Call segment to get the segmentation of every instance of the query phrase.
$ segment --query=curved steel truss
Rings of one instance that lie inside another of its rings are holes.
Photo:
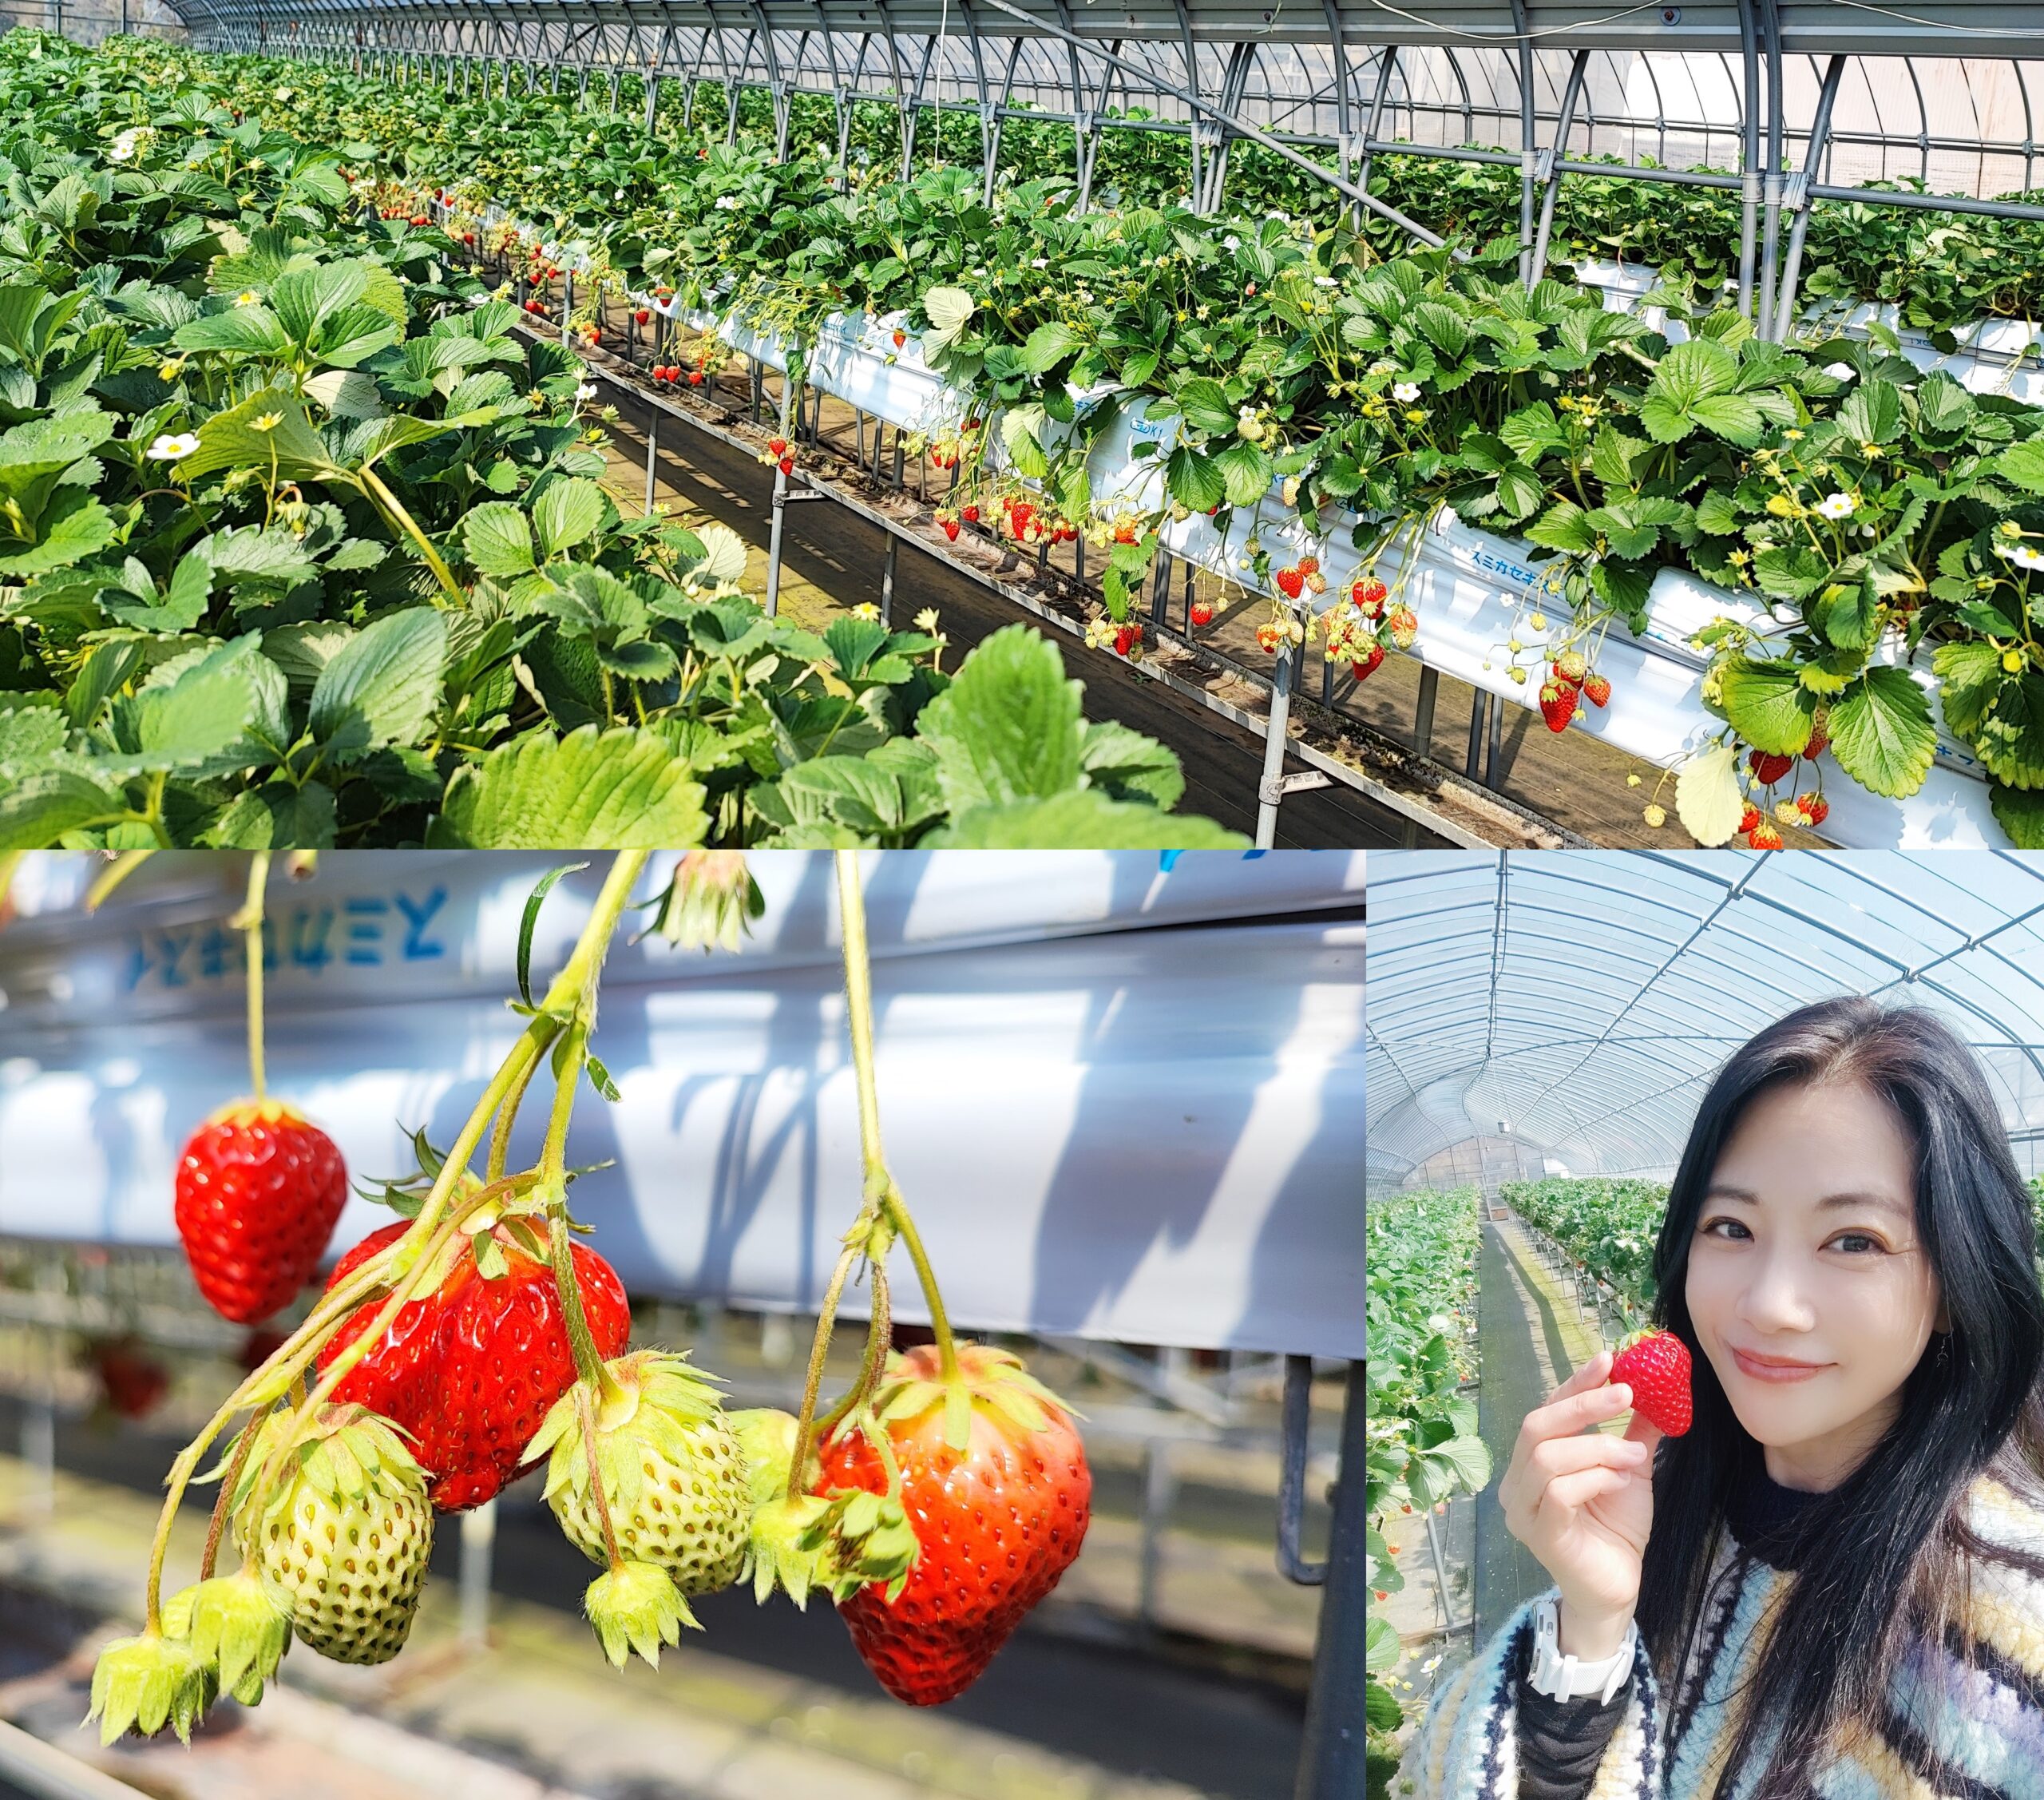
[[[699,87],[714,82],[734,136],[743,90],[768,93],[784,149],[794,95],[818,94],[835,102],[842,144],[856,103],[881,101],[899,113],[905,174],[914,166],[919,123],[933,107],[976,116],[989,177],[1011,119],[1056,120],[1073,127],[1075,176],[1089,196],[1102,133],[1165,130],[1189,137],[1190,196],[1201,211],[1220,206],[1230,145],[1247,139],[1312,169],[1358,203],[1385,212],[1368,193],[1373,159],[1410,153],[1517,169],[1524,272],[1538,274],[1560,184],[1586,173],[1736,192],[1741,204],[1740,301],[1769,334],[1792,315],[1801,239],[1812,203],[1848,199],[2044,220],[2044,209],[2002,197],[2042,184],[2037,131],[2044,70],[2043,14],[1991,1],[1710,0],[1705,5],[1539,4],[1537,0],[1321,0],[1317,6],[1248,0],[184,0],[183,16],[201,46],[308,56],[485,94],[574,85],[610,105],[644,103],[650,126],[659,91],[677,83],[692,118]],[[1868,192],[1875,181],[1916,184],[1930,191]]]

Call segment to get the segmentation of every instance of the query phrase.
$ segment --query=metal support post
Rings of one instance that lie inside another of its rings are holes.
[[[890,531],[887,535],[883,564],[879,610],[879,622],[885,628],[892,629],[892,613],[899,539]]]
[[[777,462],[775,469],[764,609],[768,617],[777,616],[786,505],[787,502],[788,476]],[[779,412],[779,435],[785,439],[788,435],[794,384],[784,375]]]
[[[1440,672],[1430,666],[1423,666],[1418,687],[1414,732],[1414,747],[1423,755],[1430,755]]]
[[[460,1595],[459,1634],[463,1646],[472,1650],[483,1648],[486,1640],[497,1505],[495,1497],[463,1513],[461,1516],[459,1588]]]
[[[1294,1800],[1351,1800],[1365,1791],[1365,1729],[1366,1592],[1365,1447],[1365,1364],[1355,1360],[1349,1366],[1337,1476],[1332,1496],[1333,1518],[1300,1768]]]
[[[649,515],[655,510],[659,416],[658,408],[649,407],[646,438],[646,453],[644,511]]]
[[[1286,746],[1289,704],[1297,665],[1299,648],[1288,640],[1280,652],[1274,678],[1258,800],[1255,846],[1260,849],[1274,848],[1279,807],[1284,791],[1282,767]]]
[[[1147,1446],[1139,1576],[1138,1621],[1144,1630],[1155,1631],[1163,1556],[1163,1539],[1175,1497],[1175,1481],[1171,1463],[1172,1443],[1167,1439],[1152,1437]]]
[[[1486,718],[1494,703],[1492,696],[1485,690],[1479,689],[1474,691],[1464,772],[1470,779],[1478,779]]]

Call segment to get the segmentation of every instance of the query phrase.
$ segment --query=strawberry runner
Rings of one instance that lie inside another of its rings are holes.
[[[1733,1501],[1706,1586],[1706,1600],[1680,1680],[1665,1686],[1636,1640],[1633,1671],[1606,1707],[1594,1699],[1556,1703],[1527,1688],[1535,1609],[1559,1592],[1553,1587],[1516,1608],[1478,1654],[1436,1691],[1390,1789],[1395,1800],[1710,1800],[1741,1720],[1741,1707],[1794,1573],[1792,1542],[1798,1498],[1764,1477]],[[1973,1596],[1965,1642],[1933,1645],[1912,1635],[1895,1669],[1879,1730],[1837,1740],[1811,1783],[1826,1798],[1915,1800],[1931,1794],[2010,1794],[2033,1791],[2044,1776],[2044,1660],[2037,1624],[2044,1616],[2044,1509],[1985,1474],[1975,1478],[1966,1496],[1968,1523],[1988,1548],[1971,1565]],[[1779,1727],[1761,1735],[1758,1761],[1730,1774],[1724,1792],[1737,1800],[1757,1776]],[[1941,1781],[1934,1771],[1941,1759],[1952,1772]]]

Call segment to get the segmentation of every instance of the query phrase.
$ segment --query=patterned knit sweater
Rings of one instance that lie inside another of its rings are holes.
[[[1934,1800],[1946,1791],[1924,1778],[1935,1751],[1970,1777],[1966,1800],[2044,1800],[2044,1583],[1989,1554],[1975,1567],[1973,1604],[1963,1661],[1947,1645],[1911,1644],[1895,1671],[1886,1717],[1876,1739],[1816,1770],[1814,1788],[1822,1800]],[[1608,1738],[1600,1755],[1588,1744],[1586,1800],[1708,1800],[1737,1735],[1743,1697],[1794,1574],[1763,1560],[1767,1539],[1751,1531],[1741,1543],[1734,1520],[1713,1564],[1708,1608],[1675,1691],[1665,1695],[1642,1645],[1630,1679],[1606,1710],[1594,1699],[1568,1703],[1582,1730]],[[1535,1597],[1511,1614],[1483,1651],[1436,1691],[1391,1787],[1392,1800],[1515,1800],[1552,1785],[1555,1744],[1535,1771],[1522,1753],[1527,1711],[1539,1709],[1546,1728],[1561,1714],[1523,1685],[1531,1662]],[[2044,1556],[2044,1516],[1995,1481],[1982,1476],[1968,1494],[1970,1523],[1984,1541]],[[1728,1789],[1733,1800],[1751,1790],[1777,1733],[1763,1731],[1757,1757]]]

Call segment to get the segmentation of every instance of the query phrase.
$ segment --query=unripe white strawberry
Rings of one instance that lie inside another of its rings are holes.
[[[275,1487],[263,1493],[255,1489],[291,1417],[285,1409],[265,1421],[244,1468],[234,1505],[236,1540],[255,1562],[266,1590],[307,1647],[337,1661],[377,1664],[396,1656],[410,1632],[430,1550],[434,1517],[424,1473],[390,1421],[360,1405],[328,1405],[291,1449]]]
[[[650,1349],[616,1358],[604,1365],[612,1387],[603,1395],[589,1395],[605,1502],[620,1556],[664,1570],[684,1596],[719,1591],[737,1580],[746,1557],[750,1508],[746,1461],[710,1378],[678,1355]],[[545,1496],[567,1536],[594,1561],[608,1562],[608,1551],[592,1495],[590,1461],[580,1412],[579,1384],[557,1402],[525,1453],[528,1463],[550,1453]]]

